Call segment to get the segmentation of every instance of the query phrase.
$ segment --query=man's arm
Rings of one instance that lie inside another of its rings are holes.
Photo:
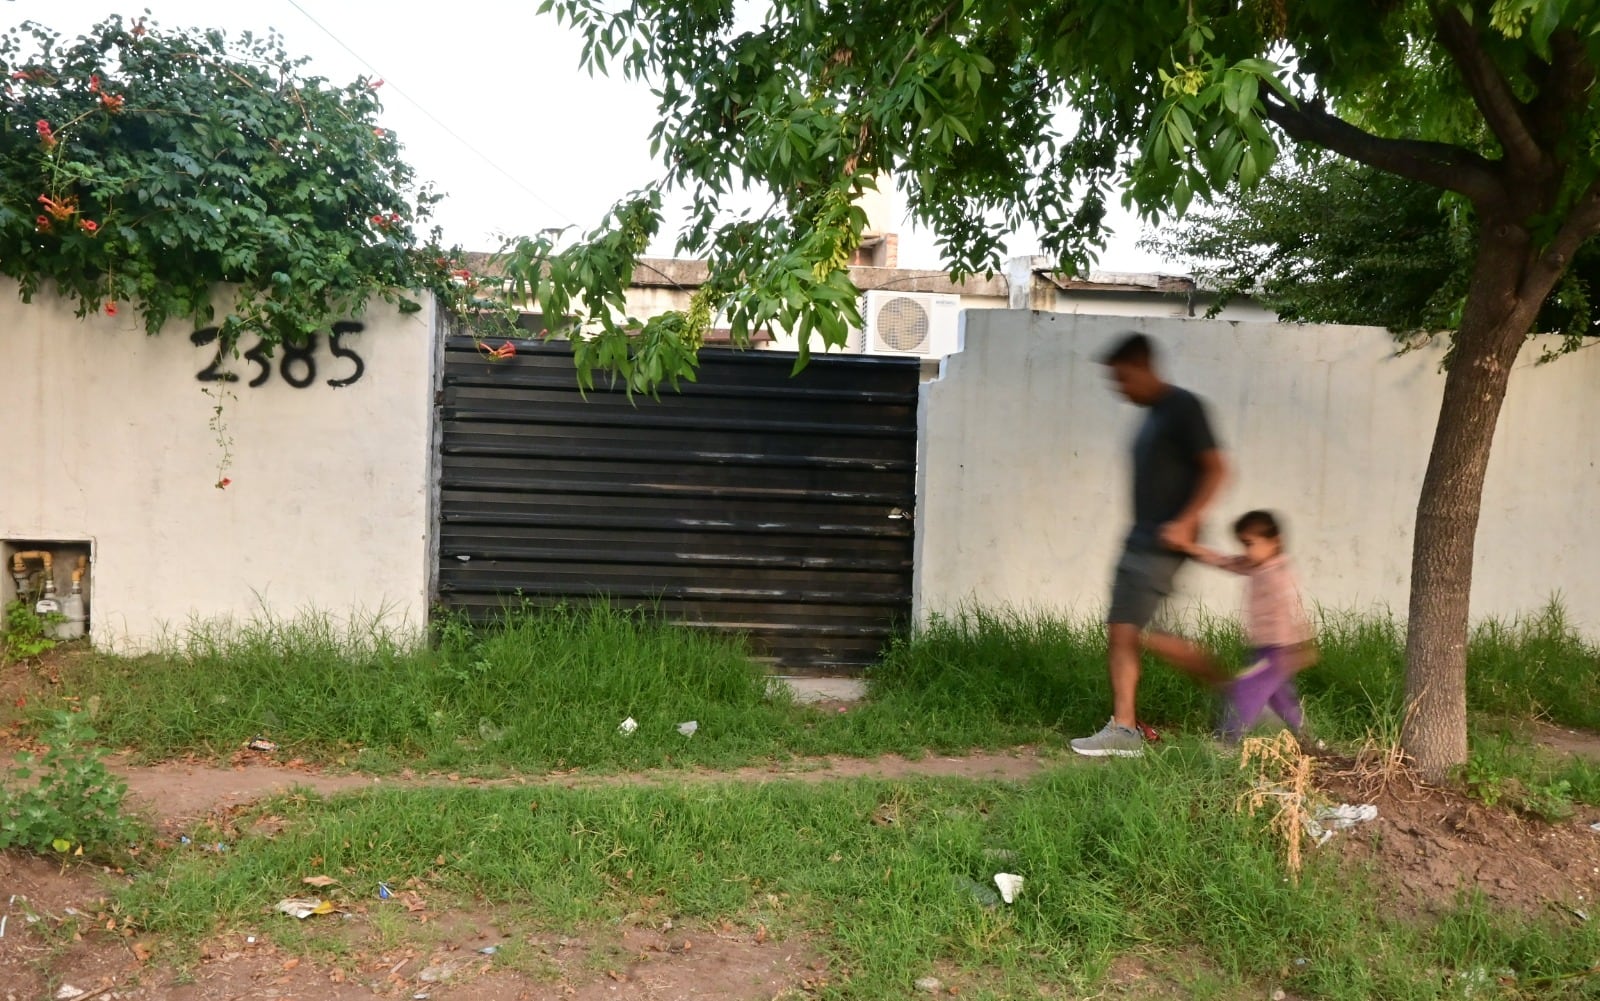
[[[1169,545],[1179,549],[1196,542],[1200,519],[1227,478],[1227,463],[1221,450],[1214,447],[1201,452],[1197,457],[1200,475],[1194,491],[1184,509],[1162,528],[1161,536]]]

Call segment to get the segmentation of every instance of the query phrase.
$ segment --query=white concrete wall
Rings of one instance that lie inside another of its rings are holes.
[[[1211,304],[1207,298],[1199,298],[1191,305],[1185,297],[1155,295],[1135,291],[1123,292],[1081,292],[1057,290],[1051,311],[1061,313],[1092,314],[1123,317],[1158,316],[1191,319],[1203,319]],[[1240,298],[1229,301],[1216,318],[1221,321],[1276,322],[1276,314],[1253,300]]]
[[[0,516],[0,540],[91,540],[91,638],[116,649],[138,649],[196,619],[314,611],[341,618],[380,615],[390,628],[417,628],[426,621],[432,493],[431,418],[436,346],[433,309],[405,316],[383,303],[372,304],[362,332],[341,339],[365,362],[361,379],[334,389],[325,380],[348,378],[355,364],[331,355],[326,333],[315,350],[316,379],[301,390],[282,379],[280,351],[268,381],[254,389],[245,383],[258,372],[248,360],[230,359],[225,367],[243,376],[235,383],[197,381],[216,351],[191,344],[192,324],[173,323],[158,337],[147,337],[133,312],[78,320],[69,306],[49,294],[23,305],[9,281],[0,285]],[[226,489],[217,488],[222,449],[209,426],[215,402],[201,391],[225,387],[224,420],[233,455]]]
[[[917,560],[918,615],[947,611],[966,601],[1101,614],[1117,549],[1129,515],[1128,442],[1143,412],[1114,396],[1095,357],[1122,330],[1141,329],[1160,343],[1166,376],[1205,397],[1236,472],[1209,519],[1208,542],[1224,546],[1231,517],[1254,506],[1281,511],[1308,598],[1332,609],[1406,611],[1413,516],[1443,388],[1439,344],[1398,356],[1391,336],[1381,329],[987,311],[966,313],[965,349],[947,361],[943,380],[922,387]],[[1547,365],[1535,365],[1544,345],[1533,342],[1514,371],[1491,462],[1476,550],[1473,614],[1478,618],[1531,612],[1559,593],[1577,626],[1600,637],[1600,532],[1594,520],[1600,494],[1600,349],[1590,348]],[[1237,578],[1192,566],[1180,577],[1188,603],[1231,614],[1240,599]]]

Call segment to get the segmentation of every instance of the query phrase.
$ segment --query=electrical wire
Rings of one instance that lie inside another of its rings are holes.
[[[456,132],[419,102],[396,85],[386,81],[388,87],[444,132],[532,197],[570,224],[578,225],[573,218]],[[314,17],[296,0],[286,0],[287,3],[377,77],[385,80],[383,73]],[[658,275],[680,291],[687,292],[691,291],[663,270],[641,260],[640,266]]]
[[[386,81],[389,89],[413,106],[417,111],[452,138],[518,187],[530,195],[561,218],[575,225],[576,221],[561,209],[452,129],[443,121],[394,83]],[[384,79],[383,74],[373,65],[313,16],[296,0],[286,0],[286,2],[377,77]]]

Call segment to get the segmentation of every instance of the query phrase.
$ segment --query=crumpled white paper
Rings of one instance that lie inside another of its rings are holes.
[[[1373,804],[1340,804],[1335,806],[1321,808],[1314,814],[1305,818],[1304,825],[1307,833],[1318,846],[1325,844],[1337,831],[1348,829],[1360,823],[1368,822],[1377,818],[1379,809]]]

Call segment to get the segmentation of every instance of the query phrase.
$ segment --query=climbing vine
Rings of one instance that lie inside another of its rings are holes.
[[[74,40],[29,21],[0,35],[0,77],[5,97],[0,126],[0,272],[17,280],[24,300],[50,287],[74,303],[80,316],[135,309],[152,335],[173,319],[218,327],[223,345],[236,346],[246,332],[258,336],[268,352],[281,343],[301,343],[377,297],[414,312],[420,292],[435,292],[449,309],[480,314],[456,253],[441,248],[437,229],[423,233],[438,196],[415,180],[395,136],[378,124],[382,80],[362,79],[341,87],[301,72],[307,60],[290,57],[277,36],[228,38],[217,31],[172,31],[114,16]]]

